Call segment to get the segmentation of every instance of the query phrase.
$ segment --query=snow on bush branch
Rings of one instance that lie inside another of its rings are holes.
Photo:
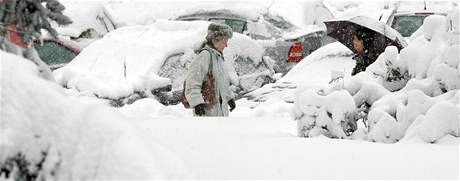
[[[49,32],[56,37],[58,34],[54,28],[50,25],[49,19],[54,21],[60,25],[67,25],[72,23],[72,20],[68,17],[61,13],[66,9],[59,1],[55,0],[3,0],[0,4],[0,15],[2,34],[8,31],[14,31],[7,29],[7,26],[12,25],[12,24],[17,25],[17,32],[22,34],[22,38],[24,42],[28,42],[34,38],[39,38],[41,33],[41,29],[45,29]]]

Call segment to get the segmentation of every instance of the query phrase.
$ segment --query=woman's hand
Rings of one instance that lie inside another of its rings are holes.
[[[228,105],[230,106],[230,113],[232,111],[236,108],[236,104],[234,100],[235,99],[232,99],[228,101]]]
[[[196,106],[195,105],[194,110],[195,114],[199,116],[203,116],[205,113],[205,104],[200,104]]]

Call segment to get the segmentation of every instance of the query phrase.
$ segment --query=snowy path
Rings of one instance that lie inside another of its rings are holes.
[[[452,179],[458,177],[458,166],[459,151],[457,138],[448,137],[442,141],[448,143],[435,145],[412,143],[384,144],[371,143],[363,141],[334,140],[323,137],[304,139],[295,136],[296,123],[286,118],[184,118],[153,118],[135,123],[143,130],[147,132],[145,140],[155,141],[175,154],[182,160],[196,179],[337,179]]]

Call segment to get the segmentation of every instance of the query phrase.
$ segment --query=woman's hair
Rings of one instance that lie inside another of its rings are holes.
[[[211,42],[214,40],[230,39],[233,35],[233,31],[231,27],[225,24],[223,24],[211,23],[208,27],[208,32],[206,36],[206,40],[209,42]]]
[[[357,38],[362,41],[363,45],[365,50],[368,50],[369,47],[374,40],[374,35],[371,31],[364,28],[360,28],[360,29],[355,30],[353,34],[356,35]]]
[[[232,38],[233,34],[232,28],[229,26],[225,24],[223,24],[211,23],[208,27],[208,32],[205,38],[205,40],[202,44],[200,48],[201,49],[205,47],[207,45],[215,49],[213,42],[214,41],[218,41],[224,39],[228,39]]]

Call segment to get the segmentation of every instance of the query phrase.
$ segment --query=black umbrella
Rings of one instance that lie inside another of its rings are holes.
[[[370,37],[373,37],[368,40],[366,49],[370,52],[374,52],[377,56],[384,51],[386,47],[391,45],[395,46],[400,50],[407,46],[407,45],[402,36],[395,30],[389,26],[383,23],[368,17],[362,16],[359,16],[348,19],[340,19],[325,21],[327,29],[327,35],[337,40],[346,46],[355,53],[357,53],[353,46],[352,34],[359,31],[364,32]]]

